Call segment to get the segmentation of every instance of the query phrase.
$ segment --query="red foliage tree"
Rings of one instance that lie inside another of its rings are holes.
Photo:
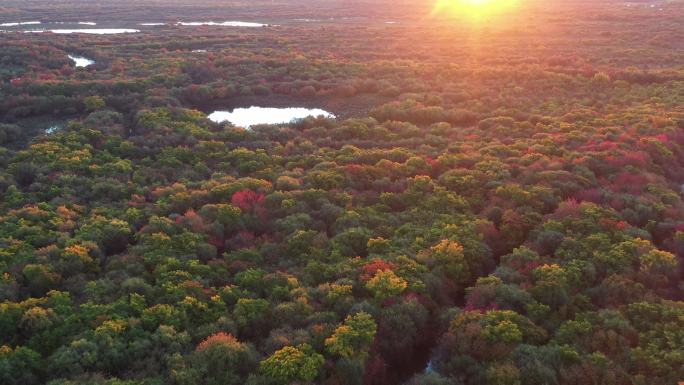
[[[231,204],[239,208],[244,212],[257,213],[263,211],[265,198],[264,194],[254,192],[248,189],[244,189],[233,194],[231,198]]]
[[[214,344],[223,344],[230,345],[239,344],[238,340],[231,334],[222,332],[219,332],[208,337],[204,340],[196,347],[196,351],[201,351],[205,350],[210,346]]]
[[[374,277],[377,271],[393,270],[396,266],[392,263],[381,259],[374,259],[374,260],[366,264],[361,267],[361,280],[367,281]]]

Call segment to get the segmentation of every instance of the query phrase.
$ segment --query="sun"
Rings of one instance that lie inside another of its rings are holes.
[[[518,0],[437,0],[432,12],[432,16],[442,16],[463,17],[475,20],[479,20],[504,13],[513,9],[518,4]]]

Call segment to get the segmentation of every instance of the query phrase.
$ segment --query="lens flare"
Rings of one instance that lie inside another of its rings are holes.
[[[480,20],[505,13],[511,10],[517,6],[519,0],[437,0],[432,12],[432,16],[442,16],[466,18],[474,20]]]

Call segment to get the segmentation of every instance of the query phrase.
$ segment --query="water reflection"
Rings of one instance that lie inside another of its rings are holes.
[[[53,125],[46,129],[45,128],[45,133],[49,135],[54,133],[62,129],[62,126],[58,124],[54,125]]]
[[[186,26],[219,26],[242,27],[264,27],[269,25],[267,24],[251,22],[233,21],[217,22],[209,21],[207,22],[178,22],[177,25]]]
[[[322,116],[335,119],[335,115],[321,109],[295,108],[269,108],[252,106],[248,108],[237,108],[231,111],[215,111],[207,117],[217,123],[228,121],[237,126],[248,128],[254,125],[263,124],[279,124],[292,122],[293,120],[302,119],[311,116]]]
[[[95,63],[95,61],[89,59],[81,56],[68,55],[68,58],[75,62],[75,67],[86,67]]]
[[[29,21],[27,22],[12,22],[0,23],[0,26],[3,27],[11,27],[25,25],[34,25],[41,24],[41,22],[39,21]]]
[[[141,31],[134,29],[108,29],[100,28],[102,29],[93,28],[91,29],[59,29],[43,30],[45,29],[37,30],[27,30],[22,32],[29,33],[36,33],[51,32],[57,34],[73,34],[77,33],[86,34],[95,34],[99,35],[110,34],[136,33]]]

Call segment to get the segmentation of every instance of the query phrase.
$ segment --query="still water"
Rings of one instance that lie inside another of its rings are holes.
[[[311,116],[322,116],[335,119],[335,115],[321,109],[295,108],[269,108],[252,106],[248,108],[237,108],[231,111],[215,111],[207,117],[217,123],[228,121],[237,126],[248,128],[254,125],[263,124],[280,124],[292,122],[293,120],[302,119]]]
[[[269,26],[266,24],[250,22],[234,21],[217,22],[209,21],[207,22],[178,22],[177,25],[184,26],[218,26],[241,27],[262,27]]]
[[[75,64],[75,67],[86,67],[95,63],[96,62],[92,60],[81,56],[69,55],[68,54],[68,58],[72,60]]]
[[[57,34],[72,34],[76,33],[89,34],[95,34],[99,35],[110,34],[135,33],[140,31],[136,29],[117,29],[95,28],[91,28],[87,29],[66,29],[34,30],[29,30],[23,31],[29,33],[34,33],[51,32]]]

